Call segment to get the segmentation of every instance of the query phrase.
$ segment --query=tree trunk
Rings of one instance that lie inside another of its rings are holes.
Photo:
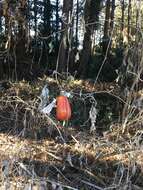
[[[110,27],[110,35],[112,33],[114,26],[114,20],[115,6],[115,0],[112,0],[111,12],[111,16]]]
[[[111,4],[110,0],[107,0],[106,3],[106,9],[105,16],[104,31],[103,42],[102,46],[103,50],[103,54],[105,55],[109,44],[109,30],[110,16],[110,2]]]
[[[115,0],[112,0],[111,13],[110,19],[111,17],[110,24],[110,36],[111,38],[114,28],[114,21],[115,7]],[[111,49],[112,45],[112,41],[111,39],[109,49]]]
[[[59,0],[56,0],[56,53],[57,53],[59,45],[59,33],[58,35],[59,27]]]
[[[51,5],[50,0],[44,0],[44,12],[43,16],[44,20],[43,18],[44,24],[43,23],[44,27],[44,31],[43,32],[44,36],[49,36],[51,33],[51,27],[50,23],[51,15]]]
[[[68,60],[69,62],[68,58],[70,53],[69,51],[69,47],[71,35],[70,36],[71,32],[72,17],[73,1],[74,0],[64,0],[63,5],[63,12],[62,10],[63,15],[62,30],[61,41],[59,49],[59,53],[58,66],[58,71],[61,72],[66,72],[68,69]]]
[[[2,31],[2,17],[0,17],[0,34]]]
[[[130,38],[131,26],[131,0],[129,0],[128,9],[128,31],[127,29],[128,37],[128,42]]]
[[[142,18],[141,17],[141,0],[139,0],[138,2],[137,0],[137,4],[136,17],[136,32],[138,32],[138,29],[141,29]]]
[[[77,0],[76,11],[76,26],[75,39],[75,47],[77,50],[78,44],[78,29],[79,15],[79,0]]]
[[[38,14],[37,5],[37,0],[34,0],[34,26],[35,38],[37,38],[37,12]]]
[[[84,11],[85,29],[84,39],[83,42],[83,47],[80,58],[80,65],[78,71],[78,76],[83,77],[85,77],[88,70],[88,65],[91,54],[91,50],[92,44],[91,36],[94,32],[97,27],[97,23],[99,19],[100,8],[102,0],[97,1],[93,0],[86,0]]]
[[[9,37],[10,28],[9,23],[10,16],[9,11],[10,5],[8,1],[6,0],[5,0],[3,6],[3,14],[5,21],[5,36],[8,37]]]
[[[85,76],[87,72],[88,65],[91,53],[91,47],[92,43],[91,38],[91,32],[90,28],[86,27],[86,31],[84,35],[83,46],[82,54],[81,55],[80,60],[80,64],[78,72],[78,76],[82,77],[81,78],[85,77]]]
[[[125,4],[124,0],[122,0],[122,6],[121,4],[122,9],[122,13],[121,22],[121,32],[123,32],[124,28],[124,19],[125,13],[124,15],[125,9]]]
[[[0,2],[0,34],[2,31],[2,22],[3,10],[2,11],[3,7],[2,6],[2,2]]]
[[[139,0],[137,3],[136,18],[136,33],[135,34],[136,42],[140,44],[139,41],[142,40],[142,34],[141,36],[139,31],[141,31],[142,24],[141,9],[141,0]]]
[[[19,4],[18,11],[19,9],[19,17],[17,21],[18,23],[18,28],[19,26],[17,37],[18,35],[16,46],[16,51],[17,59],[21,60],[23,56],[24,59],[25,58],[26,50],[27,39],[28,39],[27,37],[28,33],[27,35],[28,28],[26,18],[27,20],[26,15],[27,5],[27,1],[25,1],[21,0]]]

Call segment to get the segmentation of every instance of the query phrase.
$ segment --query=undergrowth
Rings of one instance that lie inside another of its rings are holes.
[[[23,81],[15,83],[9,82],[8,88],[0,90],[0,149],[1,155],[0,160],[1,164],[0,183],[0,189],[52,189],[83,189],[106,190],[113,189],[122,190],[124,189],[139,190],[143,189],[143,144],[142,139],[143,135],[142,126],[143,124],[142,109],[136,107],[136,102],[140,96],[135,96],[127,108],[125,102],[129,103],[120,94],[120,88],[116,83],[94,84],[90,81],[74,80],[68,83],[65,80],[61,81],[65,90],[70,91],[72,98],[70,99],[73,114],[71,119],[65,127],[55,119],[55,110],[52,111],[50,115],[44,115],[38,111],[38,106],[40,102],[39,96],[44,85],[47,84],[50,91],[50,101],[58,95],[60,90],[58,82],[51,78],[45,77],[34,83],[30,83]],[[93,104],[93,100],[97,100],[97,115],[95,125],[95,130],[90,131],[91,123],[89,113]],[[124,110],[122,117],[116,117]],[[140,90],[139,94],[142,95],[142,91]]]

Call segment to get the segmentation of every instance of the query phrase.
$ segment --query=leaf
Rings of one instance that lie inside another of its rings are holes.
[[[40,111],[46,114],[50,114],[50,113],[55,106],[56,104],[56,99],[52,99],[54,100]]]

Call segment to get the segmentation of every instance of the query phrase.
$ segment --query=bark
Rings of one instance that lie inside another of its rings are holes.
[[[79,0],[77,0],[76,11],[76,28],[75,41],[75,46],[77,50],[78,44],[78,29],[79,15]]]
[[[110,27],[110,35],[113,30],[114,26],[114,22],[115,8],[115,0],[112,0],[111,12],[111,16]]]
[[[83,47],[80,58],[80,65],[78,71],[78,76],[83,77],[81,78],[85,77],[88,70],[88,66],[91,55],[91,51],[92,43],[91,37],[97,27],[97,23],[99,19],[100,7],[102,1],[88,0],[87,0],[85,4],[84,14],[85,26],[85,31],[83,43]]]
[[[34,28],[35,34],[35,38],[37,38],[37,12],[38,14],[37,5],[37,0],[34,0]]]
[[[111,4],[110,0],[107,0],[106,3],[106,8],[105,17],[104,30],[103,43],[102,45],[103,51],[104,56],[106,53],[109,41],[109,31],[110,17],[110,2]]]
[[[142,34],[141,36],[139,31],[141,31],[141,29],[142,25],[141,27],[142,23],[141,10],[141,0],[139,0],[137,3],[136,18],[136,33],[135,38],[136,36],[136,42],[140,43],[139,42],[142,38]]]
[[[5,36],[7,36],[8,37],[10,29],[9,23],[10,17],[9,11],[10,5],[8,1],[6,0],[5,0],[3,4],[3,8],[2,15],[4,16],[5,22]]]
[[[58,66],[58,71],[61,72],[66,72],[68,69],[68,63],[69,59],[68,61],[69,53],[70,53],[69,50],[69,46],[71,38],[71,33],[72,15],[73,4],[73,0],[64,0],[63,5],[63,12],[62,10],[63,15],[62,30],[61,41],[59,49],[59,53]]]
[[[43,31],[44,36],[49,36],[51,33],[51,27],[50,23],[51,15],[51,5],[50,0],[44,0],[44,15],[43,16],[44,20],[43,18],[44,24],[43,22],[44,28],[44,33]]]
[[[26,45],[28,42],[27,43],[28,36],[27,38],[28,32],[28,24],[26,19],[27,19],[26,15],[27,5],[27,1],[25,1],[21,0],[18,8],[18,13],[16,13],[20,16],[17,19],[19,30],[18,28],[17,40],[16,47],[16,51],[17,59],[20,59],[20,61],[22,57],[25,58],[26,49]]]
[[[2,18],[3,10],[2,12],[3,7],[2,6],[2,2],[0,2],[0,34],[2,31]]]
[[[125,4],[124,0],[122,0],[122,6],[121,4],[122,8],[122,12],[121,23],[121,30],[123,33],[124,27],[124,20],[125,12],[124,14],[125,10]]]
[[[59,38],[58,30],[59,32],[59,0],[56,0],[56,47],[58,47],[59,41],[58,36]],[[56,49],[57,51],[57,48]]]
[[[127,28],[128,36],[128,42],[130,38],[131,26],[131,0],[129,0],[128,5],[128,30]]]
[[[112,0],[111,10],[111,14],[110,19],[111,17],[110,24],[110,33],[109,36],[110,34],[110,38],[112,34],[114,29],[114,22],[115,10],[116,6],[115,8],[115,0]],[[112,39],[110,42],[109,50],[111,48],[112,44]]]
[[[10,51],[14,54],[16,53],[17,60],[19,56],[20,58],[21,59],[23,55],[24,57],[25,49],[26,40],[27,30],[26,14],[27,8],[27,1],[25,0],[20,0],[18,4],[14,1],[10,1],[6,0],[3,5],[3,15],[5,19],[5,34],[8,40],[9,48]],[[13,18],[13,19],[10,18],[14,17]]]
[[[136,32],[138,32],[138,29],[141,29],[142,18],[141,17],[141,0],[139,0],[138,2],[137,0],[137,4],[136,17]]]
[[[82,54],[80,58],[80,66],[78,72],[78,76],[82,77],[81,78],[85,77],[87,71],[89,60],[91,53],[91,43],[92,45],[91,36],[91,32],[90,27],[89,29],[87,26],[86,31],[84,35],[83,47]]]
[[[0,16],[0,34],[2,31],[2,18]]]

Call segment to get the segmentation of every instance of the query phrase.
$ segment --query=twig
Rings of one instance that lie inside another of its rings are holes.
[[[79,190],[79,189],[66,185],[62,184],[60,181],[58,182],[51,180],[46,178],[46,179],[43,180],[45,181],[47,181],[49,183],[54,184],[58,186],[61,186],[70,190]],[[44,178],[41,179],[42,181],[43,179]]]
[[[64,179],[70,183],[70,180],[66,178],[63,174],[57,167],[53,165],[53,166],[57,171]]]
[[[84,180],[81,180],[81,182],[89,186],[96,188],[96,190],[104,190],[104,188],[102,188],[96,185],[91,183]]]
[[[52,157],[59,161],[60,161],[64,160],[62,158],[55,155],[50,152],[48,152],[46,151],[47,154]]]
[[[51,123],[52,124],[54,125],[58,132],[64,144],[65,143],[66,143],[64,138],[63,137],[61,132],[57,126],[57,125],[49,116],[45,114],[45,115]]]

